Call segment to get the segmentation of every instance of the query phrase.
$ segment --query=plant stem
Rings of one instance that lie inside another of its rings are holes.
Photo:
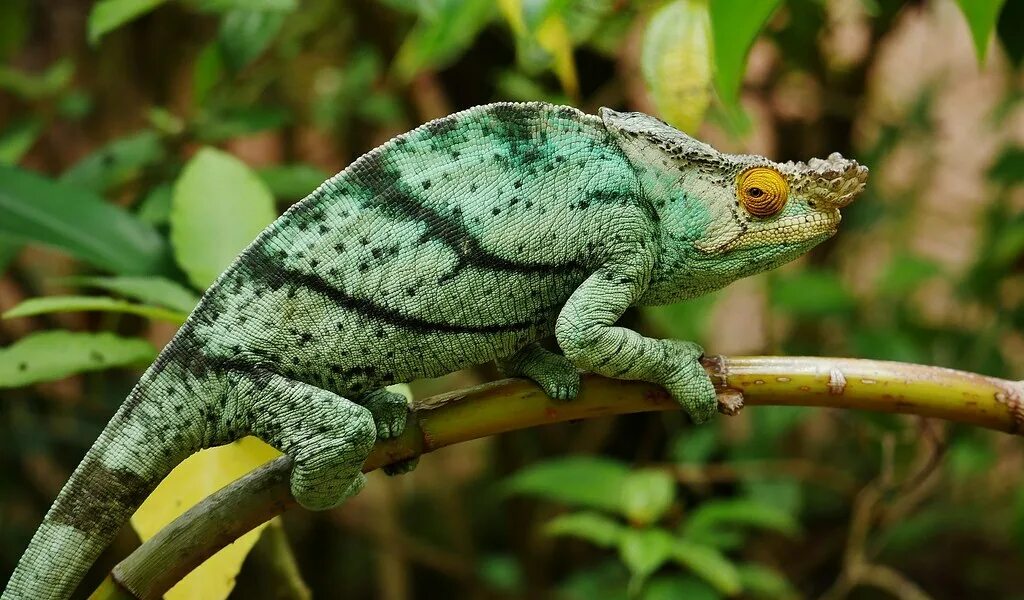
[[[777,357],[714,357],[705,358],[704,364],[719,391],[719,412],[734,414],[744,405],[798,405],[869,410],[941,418],[1011,433],[1024,430],[1024,387],[1021,383],[937,367],[857,359]],[[460,442],[519,429],[566,421],[630,413],[679,409],[663,389],[652,384],[608,379],[585,373],[579,399],[566,403],[551,402],[536,385],[524,380],[504,380],[453,393],[436,396],[416,402],[403,436],[378,444],[364,466],[364,472]],[[291,460],[281,456],[203,500],[150,539],[117,566],[91,598],[98,599],[157,599],[180,579],[221,548],[254,527],[296,504],[288,489]]]

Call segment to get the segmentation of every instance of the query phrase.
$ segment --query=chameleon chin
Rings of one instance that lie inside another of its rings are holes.
[[[613,323],[632,305],[669,303],[720,288],[739,278],[777,266],[800,255],[837,231],[841,210],[863,190],[868,169],[837,154],[803,163],[775,163],[761,156],[724,154],[648,115],[602,109],[598,116],[544,103],[500,103],[475,107],[428,123],[373,150],[330,179],[264,230],[214,283],[181,329],[141,378],[60,493],[25,552],[1,598],[5,600],[66,598],[138,505],[176,464],[197,450],[253,434],[294,458],[290,490],[309,509],[328,509],[357,493],[365,483],[359,469],[376,440],[400,435],[408,411],[405,399],[384,389],[389,384],[442,374],[495,359],[508,375],[530,377],[554,399],[571,402],[579,390],[578,368],[617,378],[650,381],[664,386],[697,423],[715,414],[715,391],[698,361],[703,349],[691,342],[647,338]],[[536,342],[553,334],[563,354],[548,352]]]

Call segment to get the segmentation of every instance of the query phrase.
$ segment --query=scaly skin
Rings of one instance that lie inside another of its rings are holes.
[[[720,288],[733,280],[789,261],[836,232],[839,210],[862,189],[867,170],[834,154],[827,161],[778,165],[759,156],[724,155],[647,115],[602,110],[600,117],[541,103],[500,103],[475,108],[428,123],[377,148],[328,181],[265,230],[207,292],[189,319],[145,374],[57,498],[21,560],[2,598],[65,598],[138,505],[173,466],[197,450],[254,434],[294,458],[291,489],[298,502],[310,509],[329,509],[359,491],[364,481],[360,468],[376,439],[401,434],[407,409],[403,398],[382,390],[388,384],[444,374],[474,364],[497,359],[508,373],[532,378],[553,398],[570,401],[579,391],[578,367],[616,378],[647,380],[663,385],[698,423],[715,413],[715,390],[698,362],[703,350],[691,342],[650,339],[614,324],[630,305],[670,303]],[[750,166],[770,166],[786,180],[790,195],[780,214],[754,218],[740,201],[737,178]],[[535,343],[553,334],[565,356],[553,354]]]

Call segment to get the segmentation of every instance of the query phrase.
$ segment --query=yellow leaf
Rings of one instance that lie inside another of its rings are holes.
[[[210,494],[259,466],[279,456],[279,452],[256,438],[248,437],[231,444],[205,450],[191,456],[175,468],[146,500],[130,520],[143,541],[151,537],[178,516]],[[258,539],[263,525],[245,535],[210,558],[165,594],[166,600],[224,600],[234,587],[235,579],[246,556]]]
[[[501,11],[508,23],[514,34],[518,36],[526,34],[526,27],[523,13],[521,0],[499,0],[499,6]]]
[[[548,16],[532,31],[527,25],[521,0],[498,0],[499,7],[511,30],[520,41],[526,39],[534,43],[550,55],[552,71],[556,74],[565,93],[571,98],[576,98],[578,91],[578,81],[574,61],[572,40],[564,20],[560,14],[553,13]]]
[[[665,121],[682,130],[691,133],[699,127],[710,102],[713,56],[708,7],[705,0],[675,0],[659,8],[652,16],[646,27],[641,55],[641,68],[644,79],[660,115]]]
[[[574,61],[572,41],[564,21],[560,16],[552,15],[544,20],[536,31],[536,37],[539,45],[552,55],[553,64],[552,69],[557,76],[566,94],[571,98],[575,98],[578,93],[578,83]]]

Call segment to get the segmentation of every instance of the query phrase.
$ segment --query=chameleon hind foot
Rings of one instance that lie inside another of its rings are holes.
[[[578,396],[580,385],[580,374],[576,367],[565,357],[550,351],[535,343],[531,343],[521,349],[513,355],[500,362],[500,366],[505,375],[525,377],[535,382],[552,400],[569,401],[574,399]]]
[[[356,403],[366,408],[370,413],[376,426],[377,440],[386,440],[400,436],[404,430],[409,412],[409,406],[408,401],[404,395],[390,391],[385,388],[381,388],[365,394],[356,399]]]
[[[400,436],[405,428],[409,411],[408,401],[404,395],[381,388],[368,393],[358,398],[357,402],[369,410],[373,417],[377,430],[377,440],[385,440]],[[411,459],[400,461],[381,468],[386,474],[392,476],[411,472],[417,465],[420,458],[416,457]]]
[[[361,469],[376,440],[376,427],[369,410],[331,392],[275,374],[256,377],[251,386],[240,385],[236,388],[242,398],[246,394],[255,399],[250,406],[249,414],[252,433],[292,458],[293,466],[290,478],[291,492],[300,505],[313,511],[332,508],[360,491],[366,482]]]

